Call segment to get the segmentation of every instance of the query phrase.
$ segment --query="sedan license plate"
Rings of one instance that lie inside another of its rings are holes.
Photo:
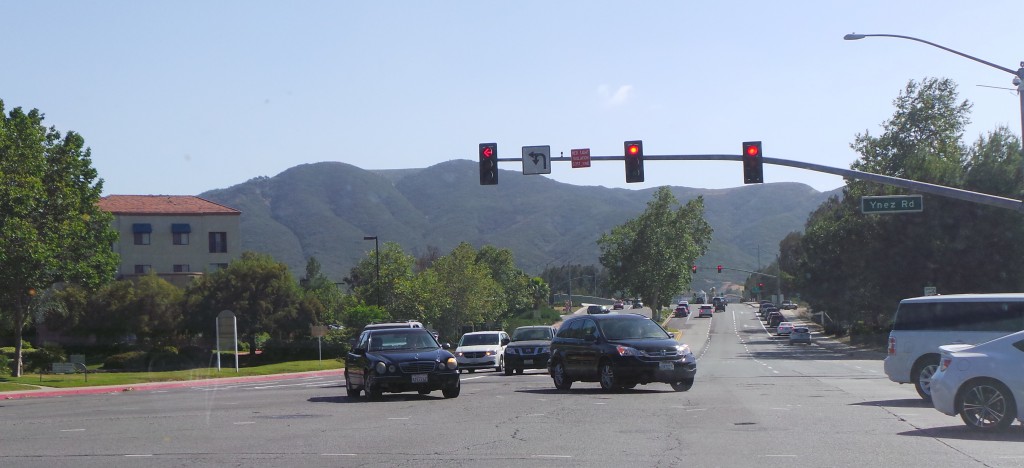
[[[411,377],[411,382],[414,383],[427,383],[428,381],[428,375],[426,374],[413,374]]]
[[[535,362],[531,359],[525,359],[523,362],[528,365],[531,365]]]
[[[669,361],[670,362],[660,362],[659,365],[659,370],[668,371],[674,370],[674,363]]]

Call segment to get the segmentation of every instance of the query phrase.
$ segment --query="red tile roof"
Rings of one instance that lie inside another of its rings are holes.
[[[194,196],[164,195],[111,195],[101,198],[98,204],[100,208],[113,214],[128,215],[152,215],[215,214],[238,215],[242,214],[238,210]]]

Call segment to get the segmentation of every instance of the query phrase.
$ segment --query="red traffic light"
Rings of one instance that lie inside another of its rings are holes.
[[[722,265],[718,265],[717,268],[718,273],[721,273],[723,268]]]
[[[629,156],[636,156],[640,154],[640,146],[636,144],[629,144],[626,151]]]
[[[482,156],[486,158],[490,158],[493,154],[493,147],[489,146],[482,146],[481,151]]]
[[[692,267],[692,272],[696,273],[697,271],[697,267],[698,266],[694,265]]]
[[[760,153],[760,146],[755,144],[751,144],[745,147],[745,152],[747,156],[754,157],[758,156]]]

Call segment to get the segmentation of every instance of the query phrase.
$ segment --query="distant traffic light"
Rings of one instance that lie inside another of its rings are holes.
[[[638,140],[634,141],[624,141],[626,183],[644,182],[643,150],[642,141]]]
[[[743,160],[744,184],[763,183],[763,158],[761,144],[760,140],[752,142],[742,142],[743,153],[742,156]]]
[[[498,184],[497,153],[497,143],[480,143],[479,149],[480,185],[494,185]]]
[[[718,273],[721,273],[723,268],[722,265],[718,265],[717,268]]]
[[[692,272],[695,273],[697,272],[697,267],[698,266],[694,265],[692,267]]]

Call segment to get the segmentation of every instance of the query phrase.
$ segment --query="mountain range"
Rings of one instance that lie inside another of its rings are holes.
[[[338,283],[375,245],[365,240],[363,236],[378,236],[379,242],[398,242],[406,252],[418,256],[435,246],[444,255],[464,240],[478,248],[486,244],[511,250],[520,268],[534,276],[546,267],[567,264],[598,264],[599,250],[596,243],[601,234],[641,213],[657,188],[635,190],[566,184],[551,179],[501,170],[499,186],[479,186],[477,162],[465,160],[452,160],[421,169],[367,170],[341,162],[322,162],[295,166],[273,177],[259,177],[231,187],[204,192],[198,196],[242,211],[240,222],[242,249],[266,253],[288,265],[297,277],[302,277],[308,257],[316,257],[324,273]],[[749,185],[724,189],[669,187],[681,204],[700,195],[704,197],[705,217],[715,231],[707,254],[699,260],[693,286],[713,286],[731,282],[742,283],[748,274],[729,269],[753,270],[774,260],[780,240],[792,231],[801,231],[810,212],[841,189],[822,193],[804,184],[787,182]],[[724,265],[725,271],[718,275],[716,265]]]

